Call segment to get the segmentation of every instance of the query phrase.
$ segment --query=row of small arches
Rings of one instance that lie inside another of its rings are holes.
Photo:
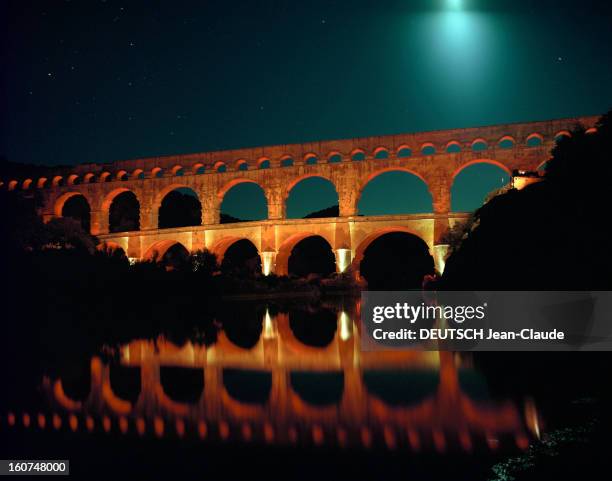
[[[98,175],[89,172],[83,176],[73,174],[65,178],[59,175],[49,178],[41,177],[34,183],[33,179],[26,179],[21,184],[16,180],[9,181],[7,185],[8,190],[15,190],[20,187],[24,190],[29,190],[34,184],[37,188],[56,187],[64,185],[76,185],[84,183],[122,181],[133,179],[145,179],[147,175],[143,169],[136,169],[131,173],[125,170],[120,170],[115,173],[105,171]],[[469,143],[462,143],[456,140],[448,141],[444,147],[445,153],[457,153],[467,149],[477,153],[489,149],[489,143],[484,139],[478,138]],[[148,177],[159,178],[166,176],[179,177],[189,172],[184,166],[177,164],[167,171],[160,167],[152,168]],[[222,173],[228,171],[228,163],[219,160],[207,170],[203,163],[197,163],[192,166],[189,173],[196,175],[212,172]],[[538,133],[532,133],[526,137],[525,144],[529,147],[539,147],[544,141],[544,137]],[[504,149],[510,149],[515,147],[517,142],[514,137],[507,135],[497,141],[497,147]],[[385,147],[378,147],[372,153],[372,159],[388,159],[391,155],[391,150]],[[436,154],[438,150],[434,144],[429,141],[421,145],[420,153],[427,156]],[[407,158],[413,155],[412,149],[406,145],[402,145],[394,151],[397,158]],[[363,161],[368,157],[363,149],[354,149],[350,154],[349,158],[353,161]],[[327,163],[339,163],[345,159],[340,152],[331,152],[327,157]],[[271,160],[266,157],[260,157],[255,164],[258,169],[267,169],[271,167]],[[245,159],[240,159],[234,163],[235,171],[244,171],[249,170],[249,162]],[[319,157],[313,153],[309,153],[304,156],[303,160],[306,165],[313,165],[319,163]],[[290,167],[294,165],[294,158],[288,154],[280,158],[280,167]],[[557,141],[564,137],[571,137],[571,132],[564,130],[556,133],[553,138]],[[597,129],[591,128],[586,133],[593,133]],[[0,187],[4,184],[0,181]]]

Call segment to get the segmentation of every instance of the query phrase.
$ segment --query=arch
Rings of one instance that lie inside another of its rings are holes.
[[[77,185],[78,183],[79,176],[76,174],[72,174],[68,177],[67,181],[67,184],[70,185]]]
[[[485,139],[481,138],[477,138],[472,141],[471,146],[471,150],[474,152],[480,152],[488,149],[488,143]]]
[[[184,250],[185,252],[189,253],[188,249],[184,245],[177,241],[168,239],[166,240],[157,241],[147,248],[143,257],[144,260],[158,262],[162,262],[168,251],[176,246],[178,246]]]
[[[373,153],[373,157],[376,159],[388,159],[389,157],[389,150],[385,147],[379,147],[375,149]]]
[[[243,370],[239,369],[225,368],[223,371],[223,384],[229,396],[237,401],[251,405],[264,405],[269,399],[272,387],[272,374],[270,371],[258,370]]]
[[[101,173],[99,177],[100,178],[100,182],[109,182],[111,179],[111,173],[107,171],[105,171]]]
[[[179,403],[197,403],[201,397],[204,389],[204,370],[200,367],[172,366],[162,365],[159,370],[159,382],[164,393],[173,401]]]
[[[248,170],[248,162],[244,159],[240,159],[236,161],[236,170],[239,171],[244,171]]]
[[[542,145],[544,138],[541,134],[540,134],[536,132],[529,134],[526,139],[525,142],[528,147],[536,147]]]
[[[421,154],[426,156],[433,155],[436,153],[436,149],[433,143],[429,142],[424,142],[421,146],[420,150]]]
[[[568,130],[561,130],[556,133],[555,133],[553,137],[556,141],[560,140],[561,137],[572,137],[572,135],[570,131]]]
[[[367,177],[360,187],[358,194],[357,209],[359,214],[370,215],[409,214],[418,213],[433,212],[433,199],[428,184],[420,174],[408,168],[390,167],[372,173]],[[369,206],[368,203],[376,203],[378,199],[384,199],[384,208],[375,205]],[[413,185],[406,186],[406,181],[411,182],[413,177],[419,181]],[[412,208],[405,208],[407,202],[415,206]],[[390,177],[395,172],[396,176]],[[403,178],[403,182],[397,182]]]
[[[183,176],[184,174],[184,169],[182,165],[176,164],[171,168],[171,172],[172,176]]]
[[[83,182],[87,184],[87,183],[91,183],[94,182],[95,178],[95,176],[93,173],[89,172],[83,176]]]
[[[404,144],[399,146],[397,150],[396,155],[398,158],[406,158],[411,156],[412,154],[412,150],[408,145]]]
[[[127,172],[128,171],[121,169],[123,170],[119,170],[115,175],[115,179],[118,181],[124,181],[128,180],[129,176]]]
[[[217,193],[221,214],[221,223],[235,222],[239,220],[250,221],[268,219],[268,204],[264,189],[256,181],[245,178],[238,178],[227,182]],[[242,184],[249,184],[248,188],[235,189]]]
[[[257,161],[257,165],[258,169],[269,169],[271,165],[271,162],[269,158],[267,157],[260,157]]]
[[[158,214],[157,223],[158,229],[201,225],[202,219],[202,206],[198,194],[191,188],[183,184],[171,184],[159,192],[156,197],[155,204]]]
[[[286,154],[287,155],[283,155],[280,160],[280,166],[283,167],[290,167],[294,165],[294,161],[292,157],[290,155]]]
[[[462,148],[461,149],[461,145],[458,141],[454,140],[450,140],[446,145],[446,149],[445,149],[447,153],[456,153],[461,152]]]
[[[227,171],[227,165],[222,161],[217,161],[214,165],[213,167],[214,171],[219,173],[223,173]]]
[[[290,374],[290,383],[292,388],[295,393],[301,400],[309,405],[315,406],[340,405],[344,391],[344,371],[292,371]]]
[[[307,165],[314,165],[318,163],[318,158],[316,154],[312,153],[308,153],[304,155],[304,163]]]
[[[33,180],[29,178],[25,180],[24,180],[22,185],[22,189],[24,190],[28,190],[31,187]]]
[[[52,178],[52,185],[53,187],[57,187],[63,185],[63,177],[59,175],[56,176]]]
[[[221,268],[222,272],[232,274],[241,277],[253,277],[261,274],[261,258],[256,245],[249,238],[228,237],[217,242],[213,248],[212,252],[216,255],[218,263]]]
[[[327,241],[331,250],[332,243],[331,239],[326,238],[324,234],[319,234],[311,232],[303,232],[294,234],[285,239],[278,250],[276,258],[276,273],[281,276],[289,274],[289,259],[294,248],[298,243],[307,238],[312,237],[321,237]]]
[[[322,212],[339,204],[339,199],[338,192],[335,185],[332,180],[320,174],[313,173],[300,176],[291,181],[287,188],[285,202],[285,210],[287,219],[303,218]],[[306,191],[313,188],[315,193]],[[334,217],[334,215],[326,215],[322,217]],[[309,179],[321,179],[319,181]],[[302,187],[296,188],[301,184]]]
[[[357,277],[367,280],[369,290],[404,290],[421,288],[424,277],[435,272],[434,261],[427,244],[420,236],[407,229],[400,229],[392,227],[380,229],[366,237],[357,248],[354,267]]]
[[[162,177],[164,172],[162,168],[160,167],[154,167],[151,171],[151,177],[154,178],[160,178]]]
[[[357,148],[358,149],[353,149],[351,152],[350,157],[352,161],[361,161],[365,160],[366,156],[365,151],[361,149]]]
[[[498,140],[497,145],[499,148],[506,149],[514,148],[516,145],[516,139],[513,137],[509,135],[505,135]]]
[[[342,162],[342,155],[341,153],[336,151],[331,151],[327,156],[327,162],[330,163],[338,163]]]
[[[336,337],[338,328],[337,317],[337,313],[334,309],[322,308],[313,313],[307,308],[296,307],[289,310],[288,315],[288,325],[291,336],[300,346],[293,345],[303,352],[299,347],[305,346],[311,348],[319,349],[329,347],[333,342]],[[285,336],[286,331],[278,329],[284,342],[289,339]]]
[[[205,173],[205,167],[203,163],[195,163],[192,167],[192,173],[195,175],[200,175]]]
[[[450,194],[451,200],[451,210],[454,212],[462,212],[475,210],[480,207],[490,193],[508,184],[512,176],[510,169],[502,163],[492,159],[476,159],[465,163],[457,168],[453,174]],[[476,174],[466,173],[466,169],[473,167],[477,164],[482,164],[495,167],[486,167]],[[457,178],[461,173],[465,173],[458,183]]]
[[[10,182],[9,180],[8,187],[7,185],[9,191],[14,191],[18,184],[18,181],[16,180],[11,180]]]
[[[45,177],[40,177],[42,178],[39,178],[36,185],[38,186],[36,187],[41,189],[45,187],[48,181],[49,180]]]
[[[598,129],[595,127],[590,127],[592,128],[588,128],[585,132],[587,134],[592,134],[597,133]]]
[[[91,225],[91,209],[89,201],[87,199],[82,193],[73,191],[62,194],[56,201],[55,206],[55,214],[59,217],[71,218],[79,222],[85,232],[89,232]]]
[[[126,188],[119,188],[112,191],[106,198],[103,205],[103,212],[107,217],[108,221],[109,233],[119,232],[134,231],[140,230],[140,201],[134,192]]]
[[[362,376],[364,385],[368,392],[390,406],[415,406],[421,404],[424,400],[435,396],[440,381],[438,372],[433,370],[364,370]]]

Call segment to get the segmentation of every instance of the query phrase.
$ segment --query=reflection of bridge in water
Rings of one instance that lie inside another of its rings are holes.
[[[292,331],[287,314],[280,314],[274,320],[266,313],[261,335],[254,348],[245,349],[233,344],[221,330],[215,345],[205,346],[188,342],[181,347],[162,339],[155,341],[135,340],[121,347],[119,366],[105,364],[98,356],[91,359],[91,390],[83,401],[68,398],[61,380],[45,379],[44,385],[54,405],[66,411],[71,429],[79,429],[130,432],[143,435],[150,431],[158,436],[194,436],[203,439],[254,441],[269,443],[329,444],[370,446],[378,444],[393,448],[405,445],[412,449],[431,448],[441,451],[458,446],[467,451],[485,445],[494,450],[504,438],[521,448],[528,446],[528,432],[538,434],[537,415],[532,406],[527,405],[524,415],[511,401],[495,402],[478,392],[483,386],[475,370],[465,366],[452,353],[429,351],[362,352],[359,348],[359,332],[344,311],[339,312],[336,332],[332,341],[324,347],[309,346],[299,341]],[[140,389],[130,400],[121,398],[113,388],[113,371],[119,369],[139,369]],[[164,371],[189,372],[190,387],[196,391],[192,403],[172,398],[171,380],[164,379]],[[59,417],[52,422],[62,424]]]

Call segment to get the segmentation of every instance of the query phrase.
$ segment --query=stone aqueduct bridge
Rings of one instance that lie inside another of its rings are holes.
[[[130,258],[149,258],[162,256],[177,241],[190,251],[207,248],[222,259],[227,248],[240,239],[249,239],[260,253],[264,273],[287,274],[289,256],[296,243],[310,235],[319,235],[327,240],[336,255],[337,270],[342,271],[352,264],[357,273],[366,248],[375,239],[384,233],[399,231],[415,234],[427,243],[439,270],[443,269],[442,246],[438,246],[441,235],[464,215],[451,212],[451,186],[457,174],[470,165],[482,162],[496,165],[510,174],[515,170],[536,171],[550,158],[550,152],[559,135],[569,135],[578,122],[588,130],[593,130],[598,117],[583,117],[474,128],[304,143],[122,161],[105,164],[86,164],[59,170],[48,178],[12,180],[5,183],[9,190],[41,189],[44,199],[42,214],[45,220],[62,215],[63,204],[74,195],[83,194],[91,208],[91,232],[108,245],[121,247]],[[369,181],[386,171],[404,171],[415,175],[426,184],[432,197],[433,211],[426,214],[410,215],[358,216],[357,206],[362,191]],[[339,218],[286,219],[286,200],[293,187],[302,180],[314,176],[322,177],[334,183],[339,199]],[[232,187],[245,182],[256,183],[264,190],[268,206],[268,219],[260,221],[220,224],[220,207],[225,195]],[[190,188],[198,195],[202,208],[201,226],[158,229],[158,212],[163,198],[171,191],[183,187]],[[140,231],[109,233],[109,209],[116,196],[127,191],[133,192],[140,203]]]

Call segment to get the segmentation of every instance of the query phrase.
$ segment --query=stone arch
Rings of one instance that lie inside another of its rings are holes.
[[[351,151],[350,155],[350,159],[353,161],[361,161],[365,160],[366,156],[366,154],[364,150],[360,148],[356,148]]]
[[[309,179],[313,178],[317,178],[322,179],[328,183],[332,186],[335,192],[336,198],[336,202],[339,206],[339,194],[338,189],[334,181],[329,177],[323,174],[319,173],[307,173],[293,179],[287,186],[285,193],[284,191],[283,200],[285,216],[286,215],[288,219],[288,210],[290,197],[292,192],[295,187],[303,181]],[[328,207],[327,205],[322,208]]]
[[[381,146],[374,149],[373,153],[373,157],[376,159],[388,159],[390,154],[390,153],[389,149],[383,146]]]
[[[68,177],[67,181],[67,184],[70,185],[77,185],[78,183],[79,176],[76,174],[72,174]]]
[[[327,163],[337,163],[342,162],[343,158],[342,154],[338,151],[330,151],[326,157],[327,161]]]
[[[105,171],[100,174],[99,178],[101,183],[107,182],[111,180],[111,173],[107,171]]]
[[[318,157],[315,153],[311,152],[307,153],[303,156],[303,161],[305,165],[314,165],[318,163]]]
[[[421,239],[426,246],[428,244],[419,233],[407,227],[401,226],[390,226],[375,230],[367,235],[360,241],[355,250],[355,254],[352,263],[352,269],[358,279],[360,276],[360,266],[364,256],[365,252],[372,242],[386,234],[397,232],[409,234]]]
[[[399,158],[406,158],[411,156],[412,154],[412,149],[410,146],[406,144],[402,144],[397,148],[396,153],[396,157]]]
[[[280,159],[280,166],[283,167],[290,167],[294,165],[294,161],[293,157],[289,154],[284,154]]]
[[[562,137],[567,137],[569,138],[573,136],[569,130],[560,130],[554,134],[553,139],[557,141],[559,139]]]
[[[269,212],[268,199],[265,191],[262,185],[258,182],[254,180],[246,178],[237,178],[229,181],[220,188],[217,193],[217,200],[216,204],[220,211],[223,205],[223,202],[226,196],[231,190],[239,185],[244,184],[253,184],[259,188],[261,196],[260,200],[263,200],[265,204],[265,208],[266,212],[264,217],[259,219],[252,219],[255,220],[260,220],[267,219]]]
[[[95,178],[95,176],[93,173],[89,172],[83,176],[83,182],[87,184],[93,182]]]
[[[190,252],[183,244],[178,241],[170,239],[166,239],[154,243],[147,248],[143,257],[144,260],[149,261],[161,262],[164,258],[168,251],[175,246],[181,246],[186,252]]]
[[[66,202],[71,198],[77,196],[83,196],[89,205],[91,206],[91,204],[84,194],[78,191],[69,191],[71,192],[66,192],[62,194],[55,200],[54,205],[54,215],[58,217],[62,217],[62,211]]]
[[[52,178],[52,186],[55,187],[61,186],[63,182],[63,177],[59,175],[56,176]]]
[[[216,172],[222,173],[227,171],[227,166],[225,162],[221,161],[216,161],[213,166],[213,170]]]
[[[33,180],[28,178],[29,179],[24,180],[22,185],[22,189],[24,190],[28,190],[31,187]]]
[[[182,171],[184,172],[183,166],[179,164],[175,164],[171,169],[171,172],[172,176],[178,176],[182,175],[179,173]]]
[[[115,175],[115,179],[118,181],[123,181],[128,180],[128,175],[127,171],[122,169],[122,170],[117,171],[117,172]]]
[[[173,192],[181,189],[185,189],[190,191],[195,194],[195,198],[199,204],[199,210],[200,212],[198,221],[193,221],[198,223],[190,225],[201,225],[202,219],[202,202],[199,197],[198,193],[191,187],[185,184],[173,183],[163,189],[159,192],[157,194],[154,201],[154,207],[155,221],[158,228],[165,228],[160,226],[159,217],[163,202],[167,195]]]
[[[410,174],[421,181],[430,197],[431,208],[425,212],[433,212],[433,196],[429,184],[421,174],[411,169],[404,167],[390,167],[378,170],[377,170],[369,174],[360,185],[356,198],[356,208],[359,212],[359,204],[362,199],[364,191],[371,181],[386,173],[395,172]],[[372,214],[376,216],[380,214]]]
[[[461,144],[456,140],[451,140],[446,144],[445,151],[448,153],[457,153],[461,151],[462,149]]]
[[[163,176],[163,169],[160,167],[158,166],[151,169],[151,178],[158,178],[162,176]]]
[[[264,157],[260,157],[257,161],[257,168],[260,169],[266,169],[270,168],[271,164],[271,160],[267,157],[263,156]]]
[[[110,212],[112,204],[116,197],[123,193],[128,192],[132,193],[136,198],[139,204],[139,208],[138,210],[140,215],[141,202],[136,193],[130,189],[125,187],[119,187],[109,192],[104,198],[101,205],[101,212],[102,218],[107,222],[107,226],[110,230]]]
[[[433,155],[436,153],[436,149],[435,145],[431,142],[425,142],[421,145],[420,150],[421,154],[426,156]]]
[[[496,167],[503,171],[511,180],[512,176],[512,171],[504,164],[494,159],[484,158],[476,159],[464,163],[456,168],[451,177],[450,186],[450,202],[452,211],[463,211],[466,209],[461,209],[457,210],[457,197],[455,197],[456,192],[453,192],[456,187],[456,179],[458,175],[469,167],[479,164],[491,165]],[[503,186],[500,183],[499,187],[492,186],[491,192]],[[476,194],[475,191],[471,194],[473,198]]]
[[[503,135],[497,142],[497,146],[500,148],[505,149],[514,148],[516,145],[516,140],[513,136],[509,135]]]
[[[203,163],[199,162],[197,163],[195,163],[192,167],[192,173],[195,175],[200,175],[204,173],[205,171],[205,167]]]
[[[488,149],[488,142],[483,138],[477,138],[472,141],[470,146],[472,151],[476,152],[483,151]]]
[[[593,134],[597,132],[599,130],[595,127],[590,127],[592,128],[588,128],[585,132],[587,134]]]
[[[38,179],[37,184],[36,183],[37,188],[41,189],[45,187],[48,181],[49,180],[45,177],[42,177]]]
[[[539,133],[535,132],[528,135],[525,140],[525,144],[528,146],[532,146],[533,147],[541,145],[544,141],[544,136]]]
[[[9,180],[8,187],[7,185],[9,191],[14,191],[18,184],[18,181],[16,180],[11,180],[10,182]]]
[[[289,275],[289,259],[294,247],[301,241],[310,237],[322,237],[330,246],[333,253],[333,240],[327,237],[326,233],[306,232],[302,232],[291,235],[282,242],[278,250],[276,257],[276,274],[281,275]]]
[[[240,158],[242,159],[238,159],[235,163],[235,170],[238,171],[244,171],[248,170],[248,163],[246,159]]]
[[[221,265],[228,249],[237,242],[242,240],[246,240],[252,243],[259,252],[258,239],[254,238],[235,236],[226,236],[216,241],[213,245],[210,250],[217,258],[218,265]]]
[[[83,193],[76,191],[70,191],[72,192],[67,192],[59,196],[56,201],[54,207],[55,215],[58,217],[68,217],[72,218],[80,223],[84,231],[89,232],[91,228],[91,204],[87,198]],[[77,210],[76,215],[70,215],[65,212],[68,203],[71,203],[74,210],[75,206]],[[74,204],[74,200],[79,201],[79,196],[85,204],[77,205]]]

